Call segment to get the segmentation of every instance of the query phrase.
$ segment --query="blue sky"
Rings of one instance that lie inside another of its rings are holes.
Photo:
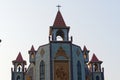
[[[1,68],[0,69],[1,79],[8,80],[12,79],[11,78],[11,74],[12,60],[16,59],[17,56],[19,52],[21,52],[23,56],[23,58],[27,60],[28,62],[28,51],[31,47],[31,45],[34,45],[35,49],[36,49],[41,45],[48,43],[49,27],[50,26],[52,26],[56,15],[57,11],[56,5],[60,4],[62,6],[60,10],[62,14],[67,25],[70,26],[70,36],[73,36],[73,44],[78,44],[82,49],[85,44],[90,51],[90,60],[93,53],[95,53],[99,59],[103,61],[102,65],[105,69],[105,80],[114,80],[119,79],[119,70],[120,65],[119,60],[120,55],[119,51],[120,47],[120,17],[120,0],[68,0],[37,0],[0,0],[0,39],[2,39],[2,43],[0,43],[0,64]]]

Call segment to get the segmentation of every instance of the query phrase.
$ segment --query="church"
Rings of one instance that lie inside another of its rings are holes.
[[[92,57],[89,61],[89,51],[85,45],[82,49],[79,45],[73,44],[73,37],[69,36],[69,33],[70,27],[66,25],[66,24],[59,9],[58,10],[53,25],[49,27],[49,43],[45,44],[39,46],[37,50],[35,49],[33,45],[32,46],[30,50],[28,51],[29,57],[29,65],[26,69],[25,67],[27,62],[23,59],[22,55],[19,51],[19,53],[16,59],[12,61],[13,67],[12,69],[11,67],[11,80],[104,80],[104,68],[101,67],[102,61],[97,58],[95,54],[94,53]]]

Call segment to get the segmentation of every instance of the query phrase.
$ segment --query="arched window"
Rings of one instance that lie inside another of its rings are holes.
[[[33,52],[31,55],[32,60],[34,57],[35,57]]]
[[[100,80],[98,75],[97,77],[96,75],[96,80]]]
[[[56,37],[57,41],[63,41],[63,38],[60,36],[58,36]]]
[[[64,39],[64,32],[62,30],[58,30],[56,36],[57,41],[63,41]]]
[[[45,65],[44,61],[41,61],[40,64],[40,80],[45,80]]]
[[[17,68],[17,72],[22,72],[22,68],[21,64],[18,64]]]
[[[20,76],[17,76],[17,80],[20,80]]]
[[[98,66],[99,65],[95,64],[93,66],[95,72],[99,71]]]
[[[79,60],[77,63],[77,70],[78,80],[82,80],[82,75],[81,68],[81,64]]]

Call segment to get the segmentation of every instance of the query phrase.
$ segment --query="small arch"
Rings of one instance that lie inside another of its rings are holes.
[[[58,30],[56,34],[56,40],[59,41],[63,41],[64,39],[64,32],[62,30]]]
[[[93,67],[95,72],[100,71],[98,69],[98,65],[96,64],[94,64]]]
[[[84,59],[87,59],[87,54],[85,52],[83,56],[84,56]]]
[[[43,60],[40,62],[40,80],[45,80],[45,64]]]
[[[60,46],[59,49],[58,49],[56,54],[55,55],[54,59],[59,59],[60,57],[64,59],[68,59],[68,57],[64,49]]]
[[[81,64],[79,60],[77,63],[77,70],[78,80],[82,80],[82,70],[81,72],[82,68],[81,70]]]
[[[20,76],[17,76],[17,80],[20,80]]]
[[[97,77],[96,75],[96,80],[100,80],[98,75]]]
[[[22,72],[22,68],[21,64],[18,64],[17,68],[17,72]]]
[[[34,53],[32,53],[31,56],[32,60],[35,56]]]
[[[56,37],[57,41],[63,41],[63,38],[60,36],[58,36]]]

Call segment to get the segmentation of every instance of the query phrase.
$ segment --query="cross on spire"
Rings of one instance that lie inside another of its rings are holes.
[[[58,9],[59,11],[61,6],[60,5],[55,6],[59,8]]]

